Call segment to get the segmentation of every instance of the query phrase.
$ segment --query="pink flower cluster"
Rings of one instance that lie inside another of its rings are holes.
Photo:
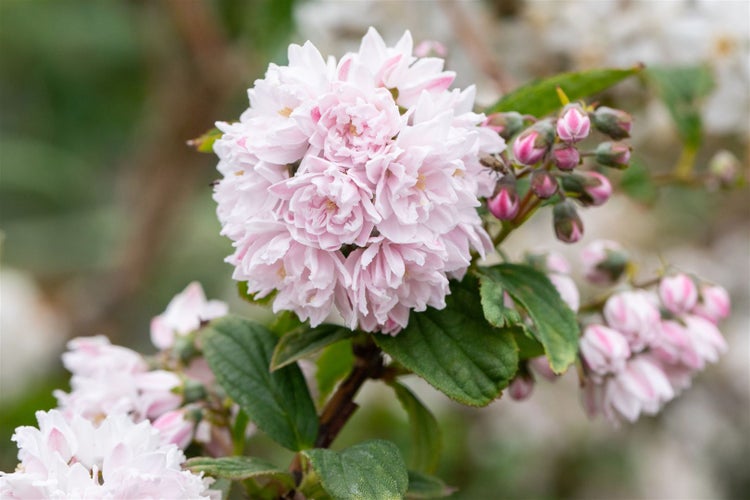
[[[728,347],[717,326],[719,321],[728,316],[730,308],[729,298],[725,290],[719,286],[703,284],[698,288],[692,278],[683,274],[662,278],[657,293],[638,290],[620,292],[610,297],[605,304],[603,313],[606,324],[591,324],[584,331],[580,343],[580,351],[587,373],[584,395],[587,409],[591,415],[601,413],[611,421],[627,420],[633,422],[642,414],[654,414],[678,393],[689,386],[693,375],[704,368],[707,362],[715,362]]]
[[[210,447],[214,434],[209,422],[189,418],[189,414],[197,408],[193,405],[185,405],[183,394],[186,383],[211,384],[214,379],[202,358],[195,359],[177,372],[172,369],[154,369],[142,355],[128,348],[114,345],[104,336],[74,338],[68,344],[69,351],[63,354],[63,365],[72,373],[70,394],[60,390],[53,391],[60,409],[67,418],[81,417],[97,423],[112,415],[126,415],[135,422],[150,420],[166,443],[173,443],[184,449],[195,439]],[[165,312],[152,319],[151,336],[155,345],[161,349],[171,349],[177,338],[185,338],[198,329],[203,321],[227,314],[227,304],[215,300],[207,301],[200,283],[194,282],[172,299]]]
[[[67,418],[57,410],[36,413],[39,428],[26,426],[17,428],[13,438],[18,446],[19,467],[12,473],[0,472],[0,498],[8,499],[75,498],[98,499],[127,498],[216,499],[221,498],[220,492],[207,489],[210,481],[181,468],[186,456],[173,444],[163,444],[157,431],[146,421],[136,423],[124,414],[110,416],[96,424],[78,415]]]
[[[248,290],[259,298],[275,293],[273,311],[290,310],[317,326],[336,308],[350,327],[393,334],[406,326],[410,310],[444,307],[449,278],[462,276],[470,262],[472,248],[482,254],[493,248],[476,211],[480,197],[491,196],[497,179],[491,170],[480,165],[478,158],[504,150],[504,141],[484,124],[485,116],[472,112],[475,89],[449,90],[455,74],[443,70],[443,59],[413,56],[412,38],[408,32],[391,48],[370,28],[357,52],[325,60],[311,43],[290,46],[288,66],[270,65],[264,78],[256,81],[249,93],[250,106],[237,123],[217,123],[224,135],[214,146],[222,176],[214,192],[223,233],[232,240],[236,251],[227,259],[235,268],[232,278],[247,282]]]

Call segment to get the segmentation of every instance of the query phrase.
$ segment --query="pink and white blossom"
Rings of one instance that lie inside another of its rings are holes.
[[[641,351],[651,342],[657,333],[660,320],[660,314],[655,302],[655,297],[643,290],[620,292],[610,297],[604,305],[604,316],[609,326],[625,335],[633,352]]]
[[[693,314],[700,316],[716,324],[721,320],[729,316],[731,308],[731,302],[728,292],[722,286],[705,284],[700,287],[700,299],[692,311]]]
[[[613,375],[608,376],[598,382],[593,379],[588,379],[584,389],[584,402],[588,413],[592,416],[602,414],[609,420],[617,424],[622,418],[633,423],[642,414],[653,415],[657,413],[663,405],[674,397],[675,392],[667,376],[660,366],[646,355],[638,355],[629,359],[622,370]]]
[[[586,327],[580,340],[580,350],[581,356],[590,370],[595,374],[600,376],[622,372],[631,355],[631,351],[626,338],[619,332],[603,325],[593,324]]]
[[[67,418],[57,410],[36,412],[39,428],[29,426],[17,428],[12,439],[18,444],[19,467],[12,473],[0,472],[0,497],[5,499],[64,498],[108,499],[113,498],[181,498],[212,499],[221,498],[219,493],[208,489],[209,481],[181,468],[186,458],[181,450],[173,444],[162,444],[159,433],[147,420],[136,424],[126,415],[113,415],[96,424],[78,415]]]
[[[216,300],[207,300],[200,283],[192,281],[185,290],[177,295],[172,299],[163,313],[153,318],[151,322],[151,340],[158,349],[167,349],[173,346],[176,336],[182,336],[197,330],[200,326],[202,321],[206,321],[226,315],[228,311],[228,307],[226,303]]]
[[[662,303],[667,310],[674,314],[680,314],[690,311],[696,304],[698,297],[698,290],[692,278],[684,274],[676,274],[676,275],[664,277],[659,283],[658,292]]]
[[[589,135],[591,123],[587,113],[583,110],[581,106],[577,104],[570,104],[564,108],[556,124],[556,131],[559,138],[563,141],[569,143],[578,142],[584,139]]]
[[[153,427],[159,431],[163,443],[176,445],[181,449],[185,449],[192,442],[196,426],[196,422],[187,417],[188,408],[180,408],[180,409],[169,411],[156,418],[152,423]]]
[[[129,349],[111,344],[105,336],[74,338],[68,344],[69,351],[62,356],[64,366],[72,373],[70,394],[60,390],[53,391],[60,409],[67,415],[80,415],[93,421],[100,420],[108,415],[121,413],[130,415],[135,421],[154,418],[181,405],[182,397],[175,392],[183,383],[175,373],[163,370],[151,370],[141,355]]]
[[[235,267],[233,278],[247,282],[248,291],[259,298],[274,293],[273,311],[292,310],[315,326],[337,308],[351,326],[393,334],[406,325],[409,310],[443,306],[449,277],[463,276],[474,252],[484,255],[493,248],[476,209],[494,190],[499,175],[479,162],[482,157],[504,151],[504,140],[484,124],[486,117],[473,111],[475,88],[449,90],[455,75],[443,69],[443,59],[414,56],[411,36],[408,32],[393,46],[388,46],[373,28],[364,37],[358,51],[344,55],[338,62],[333,58],[324,59],[311,43],[290,46],[288,66],[272,65],[249,92],[250,107],[235,124],[217,124],[225,135],[214,144],[222,177],[214,192],[222,233],[233,241],[234,253],[226,260]],[[386,256],[401,262],[408,273],[390,272],[386,283],[378,266]]]

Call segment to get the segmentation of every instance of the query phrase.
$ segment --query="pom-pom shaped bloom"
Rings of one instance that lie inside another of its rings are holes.
[[[220,160],[218,169],[223,176],[214,190],[223,234],[232,240],[236,251],[226,260],[235,266],[234,279],[247,282],[248,292],[259,298],[274,293],[273,311],[290,310],[317,326],[336,308],[350,326],[393,334],[406,325],[409,310],[444,306],[448,278],[463,275],[475,250],[482,256],[493,248],[476,211],[481,199],[492,195],[499,175],[479,162],[482,157],[504,151],[504,140],[486,124],[486,116],[472,112],[475,89],[449,90],[455,74],[444,71],[441,58],[414,56],[409,32],[390,48],[373,28],[369,30],[357,52],[347,54],[339,60],[323,58],[311,43],[290,46],[288,66],[273,65],[249,92],[250,107],[235,124],[217,123],[224,135],[213,147]]]
[[[226,303],[216,300],[207,300],[200,283],[192,282],[180,293],[172,299],[163,313],[153,318],[151,322],[151,340],[158,349],[167,349],[174,345],[175,337],[187,334],[198,329],[202,321],[206,321],[226,315],[228,311],[228,307]]]
[[[148,365],[141,355],[124,347],[112,345],[105,336],[75,338],[68,343],[68,350],[62,357],[64,366],[72,373],[70,394],[59,390],[54,392],[60,408],[68,415],[77,414],[94,421],[100,420],[109,414],[127,413],[136,421],[157,417],[181,405],[182,397],[173,391],[182,385],[180,379],[175,373],[162,370],[150,370]]]
[[[62,498],[108,499],[115,498],[167,498],[176,499],[189,498],[200,499],[219,498],[218,492],[208,491],[208,481],[180,467],[186,458],[177,445],[161,443],[159,432],[147,421],[135,423],[125,415],[111,415],[97,425],[77,415],[67,420],[57,409],[46,412],[36,412],[39,428],[27,426],[17,428],[13,438],[18,446],[19,467],[12,473],[0,473],[0,497],[5,499]]]

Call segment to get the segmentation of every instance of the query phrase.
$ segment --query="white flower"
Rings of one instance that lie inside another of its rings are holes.
[[[185,290],[172,299],[163,313],[153,318],[151,324],[151,338],[154,345],[160,349],[166,349],[172,347],[175,341],[175,336],[187,334],[198,329],[202,321],[206,321],[226,315],[228,311],[228,307],[226,303],[216,300],[207,300],[200,283],[192,281]]]
[[[18,427],[13,437],[19,448],[19,466],[14,473],[0,472],[0,497],[7,499],[57,498],[120,499],[151,498],[196,499],[219,498],[216,492],[208,490],[208,481],[180,468],[186,457],[174,444],[161,444],[159,433],[146,421],[135,424],[127,415],[108,416],[99,426],[76,414],[68,420],[57,410],[35,413],[40,427]]]
[[[73,338],[68,344],[69,351],[63,354],[63,364],[72,373],[70,394],[59,390],[53,391],[60,407],[67,415],[78,414],[92,420],[98,420],[110,414],[127,413],[136,421],[156,417],[179,406],[182,400],[181,396],[172,391],[181,385],[179,377],[174,373],[162,370],[150,370],[146,362],[140,354],[124,347],[112,345],[106,337],[101,336]]]

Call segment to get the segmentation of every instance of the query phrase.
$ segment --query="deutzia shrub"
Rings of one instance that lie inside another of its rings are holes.
[[[226,303],[207,299],[199,283],[190,283],[149,325],[155,355],[143,355],[97,336],[72,339],[62,361],[72,375],[70,392],[55,391],[59,409],[37,413],[39,428],[20,427],[13,438],[20,448],[17,472],[0,474],[2,498],[215,498],[237,485],[251,498],[439,498],[454,491],[434,475],[440,456],[440,432],[435,417],[400,377],[415,374],[455,401],[470,406],[486,406],[506,392],[516,401],[530,397],[538,376],[553,381],[567,372],[578,376],[587,414],[602,415],[616,425],[655,413],[692,383],[693,377],[728,349],[718,325],[730,314],[729,294],[720,286],[665,266],[654,278],[639,278],[625,246],[613,241],[596,241],[581,251],[583,277],[601,288],[592,293],[580,285],[573,266],[560,254],[534,250],[515,260],[502,249],[505,239],[540,211],[551,210],[554,235],[564,243],[576,243],[585,232],[579,210],[603,209],[617,186],[616,171],[629,168],[632,119],[628,113],[584,99],[642,71],[640,67],[565,74],[518,88],[482,112],[474,110],[474,88],[450,89],[455,76],[440,58],[415,56],[409,32],[391,47],[371,28],[356,52],[325,59],[311,42],[289,46],[288,65],[272,65],[249,91],[250,106],[236,122],[225,122],[192,143],[220,157],[214,194],[222,234],[231,240],[235,251],[228,257],[241,297],[256,304],[270,304],[276,316],[268,325],[229,313]],[[357,408],[354,397],[368,380],[386,383],[406,410],[413,431],[408,464],[395,443],[375,438],[338,451],[328,449]],[[278,465],[246,452],[246,443],[258,431],[295,454],[289,464]],[[680,164],[675,180],[702,183]],[[201,474],[222,480],[212,491]]]

